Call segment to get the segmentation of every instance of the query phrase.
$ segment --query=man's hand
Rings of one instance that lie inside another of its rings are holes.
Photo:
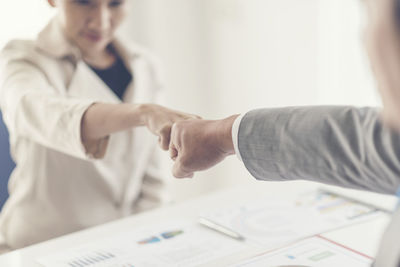
[[[170,145],[169,149],[171,158],[175,161],[173,168],[173,175],[178,178],[193,177],[194,172],[210,168],[223,160],[227,156],[235,153],[232,140],[232,125],[237,115],[225,119],[216,121],[198,120],[191,120],[178,122],[173,125],[171,135]]]

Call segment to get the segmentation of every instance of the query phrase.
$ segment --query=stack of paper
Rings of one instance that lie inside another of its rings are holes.
[[[265,251],[269,251],[310,236],[348,225],[372,219],[382,213],[378,210],[372,207],[362,205],[326,192],[313,191],[288,200],[265,198],[238,206],[221,209],[203,214],[202,217],[240,234],[245,237],[245,241],[239,241],[201,226],[194,220],[175,221],[163,222],[131,231],[76,247],[62,252],[39,259],[38,262],[47,267],[118,267],[183,266],[188,267],[208,264],[255,247],[261,248]],[[353,265],[353,259],[341,257],[346,253],[319,239],[311,239],[306,242],[290,248],[291,253],[270,254],[244,266],[260,266],[254,264],[262,262],[261,266],[271,266],[279,262],[279,266],[286,263],[291,256],[297,259],[296,264],[309,264],[309,261],[330,260],[348,263],[335,265],[361,267],[370,259],[362,259],[360,265],[354,264],[359,259],[355,255]]]

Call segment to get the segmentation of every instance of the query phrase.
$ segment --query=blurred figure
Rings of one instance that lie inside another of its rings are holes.
[[[396,195],[400,185],[400,49],[399,0],[367,0],[367,6],[370,18],[366,33],[366,43],[372,67],[376,76],[384,105],[383,112],[373,108],[335,107],[297,107],[254,110],[240,116],[235,115],[222,120],[211,121],[197,120],[175,123],[171,133],[170,156],[175,161],[173,173],[176,177],[192,177],[195,171],[208,169],[221,161],[228,155],[236,154],[254,177],[260,180],[289,180],[302,179]],[[400,208],[393,215],[392,221],[385,234],[374,266],[379,267],[400,267]],[[381,114],[384,122],[389,128],[381,123]]]
[[[165,198],[164,180],[159,167],[157,142],[152,134],[159,136],[159,143],[164,149],[168,148],[171,125],[177,121],[189,119],[193,116],[171,110],[155,104],[145,104],[156,102],[162,88],[162,82],[154,58],[141,47],[123,42],[115,37],[115,32],[126,16],[129,0],[47,0],[51,6],[58,9],[57,14],[34,40],[27,41],[13,40],[5,47],[0,56],[0,106],[10,134],[11,152],[17,165],[10,178],[9,187],[10,196],[1,213],[0,229],[9,247],[18,248],[84,228],[116,219],[160,204]]]

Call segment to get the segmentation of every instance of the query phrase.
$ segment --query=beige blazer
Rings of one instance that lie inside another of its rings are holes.
[[[19,248],[91,226],[107,222],[153,206],[165,200],[165,181],[162,177],[159,165],[157,139],[144,127],[114,134],[110,137],[104,158],[95,160],[88,156],[80,140],[80,126],[83,113],[94,102],[120,103],[120,101],[98,76],[82,61],[79,50],[66,40],[57,19],[53,19],[38,36],[36,41],[11,41],[3,50],[0,57],[0,107],[10,133],[11,153],[17,165],[10,178],[9,185],[10,196],[1,212],[0,221],[0,230],[10,248]],[[125,93],[123,101],[131,103],[156,102],[162,86],[159,73],[151,56],[138,46],[125,45],[121,42],[115,41],[114,46],[133,75],[133,81]]]

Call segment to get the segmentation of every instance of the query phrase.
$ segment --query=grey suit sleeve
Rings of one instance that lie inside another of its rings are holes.
[[[245,166],[254,177],[260,180],[289,180],[302,179],[390,194],[394,194],[400,185],[400,135],[382,126],[377,109],[370,108],[332,107],[297,107],[255,110],[246,114],[242,120],[239,128],[238,141],[239,150]]]

